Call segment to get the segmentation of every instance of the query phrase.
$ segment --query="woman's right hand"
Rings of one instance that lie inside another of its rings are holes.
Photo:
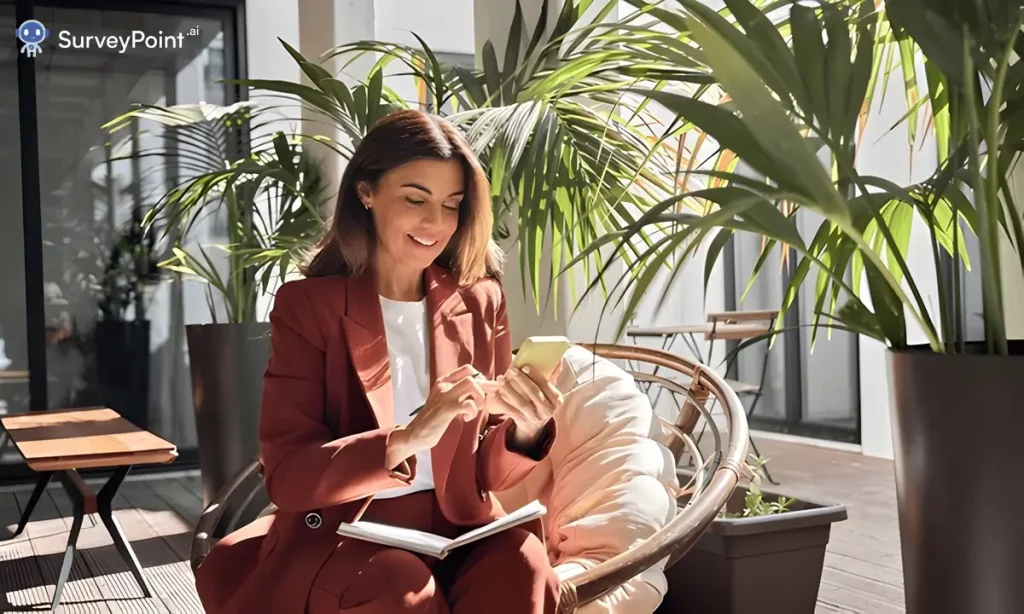
[[[470,365],[464,365],[437,380],[429,393],[424,405],[408,424],[395,430],[389,438],[385,461],[388,468],[393,469],[403,461],[421,451],[433,448],[438,442],[454,419],[472,420],[478,415],[487,395],[497,385],[480,377],[480,373]]]

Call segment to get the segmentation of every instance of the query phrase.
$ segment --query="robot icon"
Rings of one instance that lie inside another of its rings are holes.
[[[17,39],[24,43],[20,52],[31,58],[36,57],[42,50],[40,44],[51,34],[39,20],[27,20],[18,27],[16,33]]]

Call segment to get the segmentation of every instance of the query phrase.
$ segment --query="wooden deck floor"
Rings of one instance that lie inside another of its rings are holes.
[[[188,563],[192,528],[202,508],[198,477],[125,481],[115,502],[115,514],[143,567],[154,596],[146,599],[118,554],[102,524],[87,519],[81,533],[70,579],[64,590],[60,611],[70,613],[122,613],[201,614],[203,610],[194,589],[193,578]],[[51,487],[40,501],[25,532],[11,541],[0,541],[0,592],[4,593],[0,606],[0,612],[44,612],[49,610],[70,527],[71,506],[61,487]],[[0,492],[0,540],[9,537],[30,494],[29,488],[12,492]]]
[[[904,611],[900,554],[892,463],[855,454],[779,442],[758,441],[762,454],[771,459],[770,468],[783,485],[777,489],[794,496],[846,503],[850,519],[834,526],[819,595],[818,613],[843,612],[885,614]],[[202,508],[197,476],[129,481],[122,486],[116,504],[116,515],[134,547],[155,594],[151,599],[144,599],[101,525],[86,524],[82,531],[71,579],[65,590],[62,611],[77,613],[202,613],[188,565],[191,530]],[[0,541],[0,612],[46,612],[52,595],[70,525],[70,504],[60,488],[51,487],[37,508],[26,532],[12,541]],[[10,537],[30,490],[0,491],[0,540]]]
[[[818,613],[849,612],[872,614],[903,613],[905,609],[893,465],[891,461],[867,457],[859,454],[773,441],[757,440],[760,452],[769,462],[773,477],[782,484],[773,488],[790,496],[825,502],[843,503],[847,507],[848,519],[833,526],[818,597]]]

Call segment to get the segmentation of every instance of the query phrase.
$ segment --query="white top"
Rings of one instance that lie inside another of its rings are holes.
[[[394,401],[394,424],[399,425],[408,423],[413,418],[410,414],[425,403],[430,387],[428,352],[427,316],[425,299],[414,302],[402,302],[380,297],[389,357]],[[415,479],[411,485],[386,489],[377,493],[376,498],[391,498],[434,488],[430,449],[416,454],[417,464]]]

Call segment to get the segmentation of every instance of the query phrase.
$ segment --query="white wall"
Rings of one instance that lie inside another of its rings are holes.
[[[890,131],[890,127],[906,112],[906,101],[901,95],[902,75],[894,70],[889,83],[889,92],[882,105],[871,112],[856,163],[860,173],[883,177],[902,185],[924,180],[936,169],[936,151],[934,138],[926,138],[912,153],[907,143],[906,125],[902,125]],[[862,337],[860,347],[862,446],[863,454],[888,458],[893,457],[891,422],[890,393],[887,363],[889,354],[882,343]],[[915,220],[911,234],[911,245],[907,263],[913,273],[925,302],[930,307],[933,320],[938,317],[937,305],[938,301],[936,275],[930,250],[928,232],[921,220]],[[908,321],[908,341],[912,344],[927,342],[921,327]]]
[[[1020,270],[1018,254],[1013,249],[1009,241],[1004,238],[999,249],[1003,260],[1002,276],[1003,280],[1003,299],[1008,339],[1024,339],[1024,311],[1021,307],[1024,303],[1024,271]],[[1024,214],[1024,166],[1018,164],[1011,174],[1010,184],[1016,203],[1021,209],[1021,214]],[[1024,250],[1024,245],[1019,247]]]
[[[376,17],[375,30],[377,40],[404,44],[419,47],[418,42],[412,32],[423,38],[434,51],[474,54],[474,0],[434,0],[415,2],[404,0],[374,0]],[[508,5],[514,5],[513,1],[509,0]]]

